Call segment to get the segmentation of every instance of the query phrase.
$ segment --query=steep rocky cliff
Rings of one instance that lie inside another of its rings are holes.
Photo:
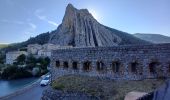
[[[66,9],[64,17],[62,22],[57,29],[57,30],[52,33],[51,34],[49,42],[55,44],[57,44],[63,46],[67,46],[69,45],[78,47],[93,46],[93,47],[100,46],[115,46],[125,44],[144,44],[149,43],[134,37],[134,36],[127,33],[123,32],[110,28],[106,27],[107,26],[102,25],[89,13],[87,9],[81,9],[79,10],[75,8],[70,4],[69,3]]]

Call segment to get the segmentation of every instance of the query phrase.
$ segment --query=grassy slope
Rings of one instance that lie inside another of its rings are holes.
[[[105,80],[98,79],[94,77],[81,76],[77,76],[69,75],[71,76],[67,76],[61,77],[54,82],[53,81],[52,87],[56,89],[59,89],[67,91],[77,91],[84,92],[88,93],[92,95],[103,97],[103,99],[108,100],[123,100],[125,96],[128,92],[135,91],[146,92],[150,92],[154,90],[154,89],[158,87],[162,84],[163,84],[165,80],[160,80],[162,79],[156,80],[151,80],[133,81],[117,81],[105,79]]]
[[[4,48],[8,46],[8,44],[0,44],[0,49]]]

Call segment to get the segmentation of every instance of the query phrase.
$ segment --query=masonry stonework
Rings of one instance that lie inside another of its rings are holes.
[[[71,48],[54,50],[52,53],[51,62],[51,66],[52,80],[55,80],[57,77],[65,75],[74,74],[82,75],[95,76],[103,78],[117,79],[123,80],[121,79],[132,80],[139,80],[149,78],[167,77],[170,76],[170,44],[156,44],[152,45],[142,45],[134,46],[130,45],[125,46],[105,47],[97,47],[75,48]]]

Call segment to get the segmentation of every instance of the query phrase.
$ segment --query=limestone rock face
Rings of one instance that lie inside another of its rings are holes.
[[[79,10],[75,8],[70,4],[69,3],[66,9],[64,17],[62,22],[54,32],[52,32],[50,37],[51,37],[49,41],[50,43],[57,44],[61,46],[65,46],[82,47],[86,47],[90,46],[94,47],[101,46],[116,46],[122,43],[122,39],[119,35],[119,33],[120,33],[121,35],[121,32],[118,33],[116,34],[112,31],[107,28],[103,25],[102,25],[89,13],[87,9],[81,9]],[[117,32],[116,30],[115,32]]]

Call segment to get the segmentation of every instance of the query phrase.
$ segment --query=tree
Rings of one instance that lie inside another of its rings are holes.
[[[5,54],[0,51],[0,64],[4,64]]]
[[[30,55],[32,56],[27,57],[26,64],[27,64],[26,68],[31,69],[31,70],[36,66],[37,60],[34,56]]]
[[[18,56],[16,60],[17,62],[17,64],[24,64],[26,59],[26,57],[23,53],[22,55]]]
[[[9,66],[4,69],[1,76],[2,79],[12,79],[25,78],[30,77],[33,75],[24,68],[20,68],[14,65],[13,66]]]
[[[47,66],[50,64],[50,60],[47,56],[46,58],[40,58],[36,61],[39,63],[40,63],[40,68],[44,70],[47,70]]]
[[[45,66],[48,66],[50,63],[50,58],[46,57],[45,57],[45,59],[44,59],[46,63],[45,62]]]

